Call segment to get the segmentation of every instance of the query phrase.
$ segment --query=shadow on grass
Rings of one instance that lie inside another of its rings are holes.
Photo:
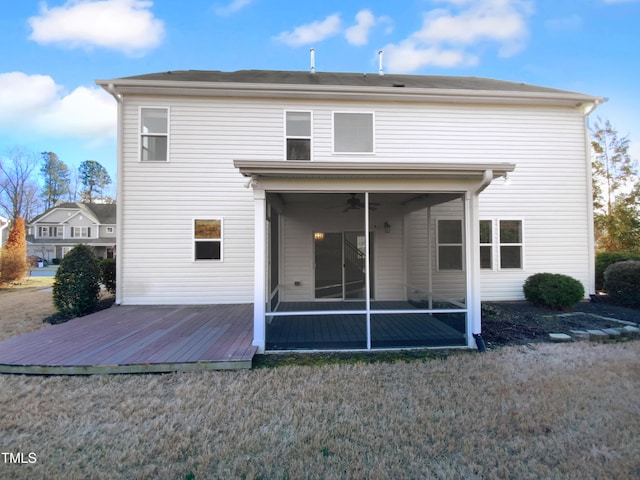
[[[263,368],[271,368],[289,366],[318,366],[340,364],[364,364],[406,362],[425,362],[433,360],[446,358],[451,355],[472,352],[476,350],[435,350],[418,349],[412,350],[371,351],[355,352],[299,352],[264,354],[254,355],[252,367],[256,369]]]

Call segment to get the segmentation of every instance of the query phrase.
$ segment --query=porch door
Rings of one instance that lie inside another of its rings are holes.
[[[315,248],[315,299],[360,300],[365,299],[366,285],[366,249],[365,244],[366,240],[364,232],[341,232],[333,233],[314,234]],[[371,291],[373,291],[373,273],[370,269]],[[373,236],[370,234],[370,249],[373,253]],[[374,265],[371,254],[369,260],[370,266]]]

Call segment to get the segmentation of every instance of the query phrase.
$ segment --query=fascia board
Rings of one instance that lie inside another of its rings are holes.
[[[376,177],[414,177],[418,176],[431,177],[474,177],[488,171],[492,171],[495,178],[515,170],[515,164],[506,162],[492,163],[446,163],[442,162],[422,163],[371,163],[349,162],[298,162],[235,160],[234,165],[244,176],[263,176],[267,177],[288,176],[333,176]]]

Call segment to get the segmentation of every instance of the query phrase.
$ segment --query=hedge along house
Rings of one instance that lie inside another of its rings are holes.
[[[173,71],[96,82],[116,97],[119,106],[118,304],[197,304],[254,303],[254,343],[260,351],[296,349],[367,349],[421,346],[474,347],[474,334],[481,333],[480,300],[521,300],[523,281],[534,272],[549,271],[573,276],[594,292],[593,241],[589,142],[585,118],[603,99],[578,93],[482,78],[269,71]]]

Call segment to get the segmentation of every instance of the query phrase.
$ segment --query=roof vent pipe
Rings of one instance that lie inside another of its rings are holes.
[[[383,50],[379,50],[378,55],[379,53],[379,75],[382,76],[384,75],[383,66]]]
[[[311,47],[310,52],[311,70],[311,74],[315,74],[315,49]]]

